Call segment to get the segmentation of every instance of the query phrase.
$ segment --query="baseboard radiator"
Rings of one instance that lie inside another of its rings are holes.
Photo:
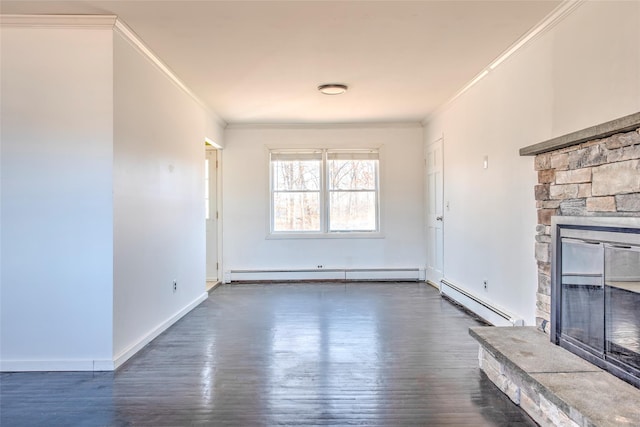
[[[494,326],[524,326],[524,320],[519,318],[496,306],[478,297],[448,281],[444,279],[440,281],[440,293],[460,304]]]
[[[423,281],[425,277],[425,270],[418,268],[390,268],[368,269],[292,269],[270,270],[230,270],[225,272],[224,278],[225,283],[240,282],[305,281]]]

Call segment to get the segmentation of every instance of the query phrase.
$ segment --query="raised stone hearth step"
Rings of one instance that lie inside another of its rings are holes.
[[[480,343],[479,362],[481,368],[494,383],[515,403],[519,405],[541,426],[578,426],[582,427],[601,426],[640,426],[640,390],[632,386],[560,347],[551,343],[548,336],[533,327],[471,327],[468,333]]]

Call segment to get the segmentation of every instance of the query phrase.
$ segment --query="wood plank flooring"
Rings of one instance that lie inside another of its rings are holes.
[[[531,426],[536,424],[506,398],[477,368],[477,344],[468,334],[468,327],[480,324],[441,297],[435,289],[419,283],[310,283],[301,284],[260,284],[224,285],[213,291],[208,299],[145,348],[114,373],[0,373],[0,426],[181,426],[198,425],[263,426],[283,425],[444,426]]]

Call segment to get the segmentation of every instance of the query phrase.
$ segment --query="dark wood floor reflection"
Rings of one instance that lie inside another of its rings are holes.
[[[502,426],[535,425],[519,408],[512,404],[477,368],[477,344],[468,336],[468,328],[478,323],[445,300],[432,288],[423,284],[391,283],[226,285],[214,290],[210,298],[149,345],[115,373],[21,373],[0,375],[0,426],[71,426],[138,425],[161,426],[211,425],[255,426],[262,425]]]

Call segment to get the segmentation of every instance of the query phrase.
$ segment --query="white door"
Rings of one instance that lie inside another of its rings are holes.
[[[443,140],[442,138],[426,146],[426,169],[427,231],[427,263],[426,280],[439,287],[441,279],[444,277],[443,266],[443,231],[444,227],[443,190]]]
[[[217,192],[217,150],[207,147],[206,151],[205,168],[205,192],[206,214],[206,281],[218,282],[218,243],[217,239],[218,225]]]

